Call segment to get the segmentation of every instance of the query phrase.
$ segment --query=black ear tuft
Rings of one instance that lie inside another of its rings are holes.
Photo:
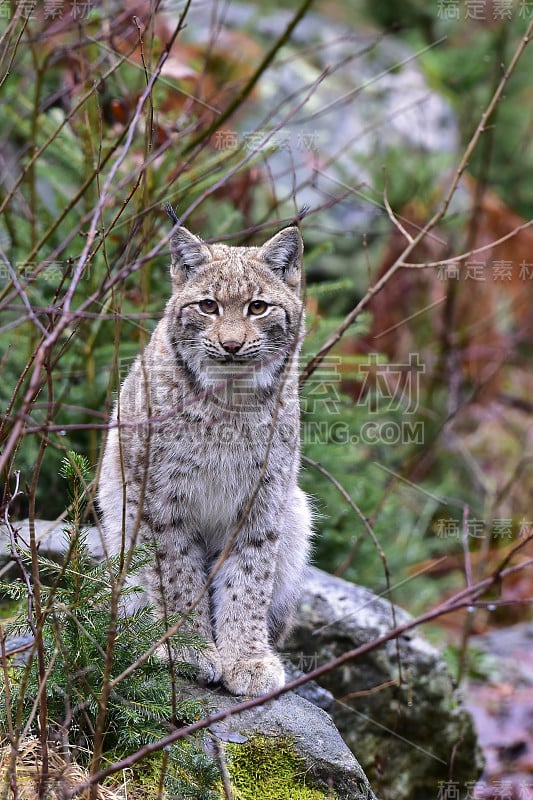
[[[279,277],[291,286],[299,288],[303,250],[303,242],[298,228],[293,225],[284,229],[267,241],[260,249],[259,256],[272,270]]]
[[[172,221],[174,225],[180,225],[181,223],[180,219],[177,216],[172,205],[169,203],[164,204],[164,208],[166,212]]]

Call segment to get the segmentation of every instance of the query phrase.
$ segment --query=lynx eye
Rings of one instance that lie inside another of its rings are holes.
[[[261,300],[256,300],[249,303],[248,308],[248,314],[253,315],[259,315],[264,313],[268,309],[268,305],[265,301]]]
[[[206,298],[200,301],[198,305],[200,310],[204,313],[209,314],[218,314],[219,309],[217,304],[214,300]]]

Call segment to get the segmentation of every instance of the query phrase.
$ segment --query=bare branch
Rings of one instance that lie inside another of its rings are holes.
[[[409,244],[413,244],[413,238],[402,225],[397,217],[394,213],[390,205],[388,198],[387,188],[386,183],[383,192],[383,196],[384,206],[390,219],[393,224],[399,231]]]

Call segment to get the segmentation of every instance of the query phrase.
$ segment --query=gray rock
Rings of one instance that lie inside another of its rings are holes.
[[[429,645],[416,631],[412,631],[324,676],[319,681],[336,699],[330,711],[336,726],[367,774],[374,788],[384,800],[395,800],[436,797],[444,781],[452,781],[455,791],[478,778],[482,768],[482,760],[471,716],[462,706],[462,700],[446,665],[436,649]],[[314,667],[323,664],[353,648],[379,637],[395,627],[390,603],[365,589],[311,567],[308,574],[295,628],[284,649],[299,664],[305,656]],[[396,625],[411,619],[406,612],[395,607]]]
[[[305,699],[292,692],[256,708],[239,713],[211,726],[210,730],[221,742],[229,742],[238,747],[246,748],[256,735],[270,737],[283,749],[293,747],[302,762],[302,772],[306,777],[306,784],[324,791],[324,798],[330,797],[332,791],[338,800],[375,800],[375,796],[363,771],[350,750],[344,742],[328,714]],[[241,700],[222,693],[211,693],[208,699],[210,707],[217,710],[235,705]]]
[[[308,681],[308,682],[296,688],[294,693],[310,702],[314,705],[330,713],[335,703],[335,699],[331,693],[314,681]],[[291,657],[292,653],[288,653],[284,660],[285,673],[287,682],[291,681],[302,676],[304,673],[294,663],[287,661],[287,657]]]

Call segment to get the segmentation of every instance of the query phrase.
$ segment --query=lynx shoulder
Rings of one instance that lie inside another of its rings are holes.
[[[207,640],[207,647],[176,654],[196,665],[201,682],[221,681],[234,694],[259,695],[277,688],[284,683],[284,669],[274,649],[288,630],[309,552],[311,528],[307,499],[297,484],[300,457],[297,361],[303,334],[303,307],[300,295],[303,245],[297,226],[284,229],[260,247],[232,247],[220,244],[209,245],[182,227],[177,227],[171,241],[172,292],[163,317],[120,389],[104,452],[98,493],[105,547],[111,554],[139,543],[149,544],[154,557],[141,578],[150,600],[162,615],[192,613],[186,624]],[[201,594],[211,574],[209,593]]]

